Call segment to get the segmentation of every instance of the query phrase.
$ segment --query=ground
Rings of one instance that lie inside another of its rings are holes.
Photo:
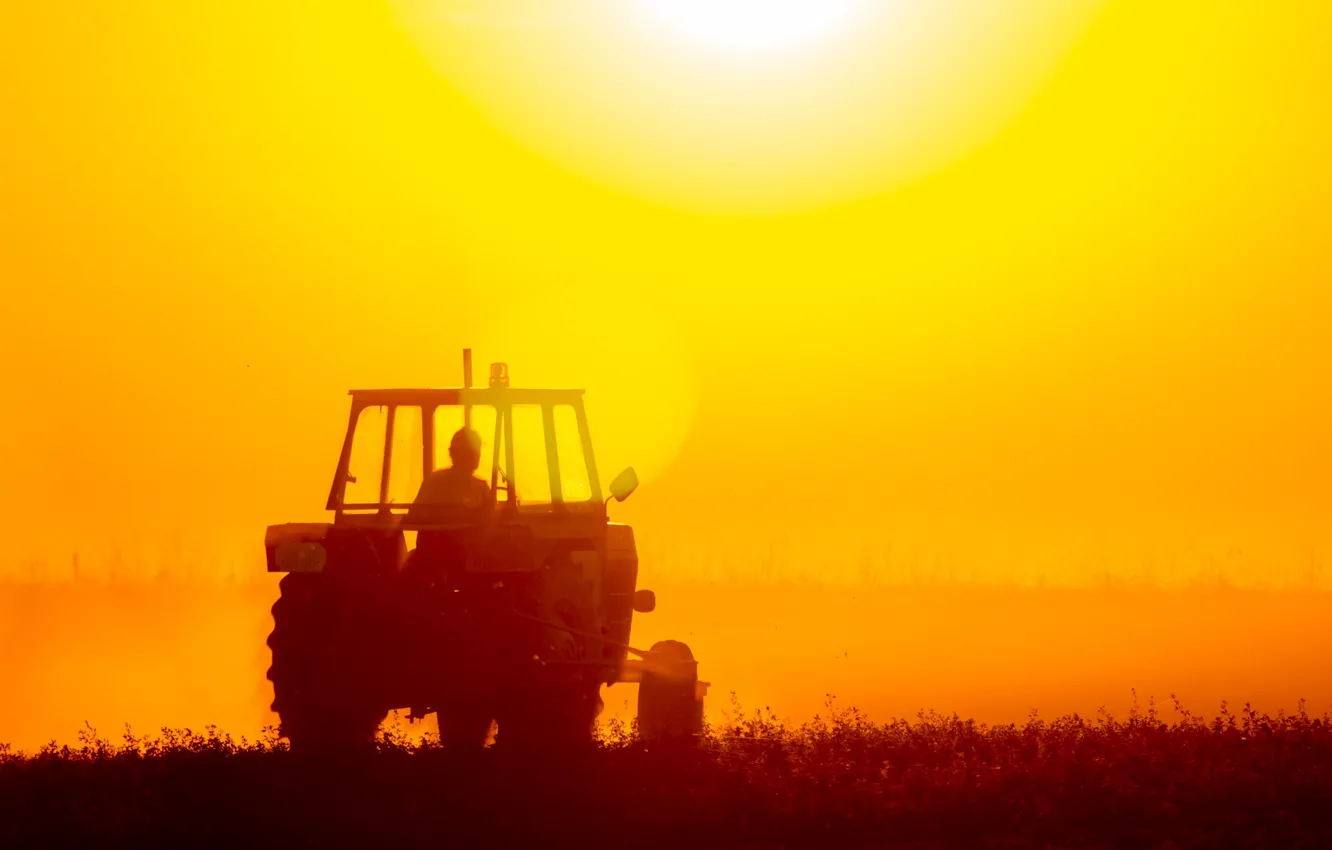
[[[875,724],[853,710],[835,710],[796,728],[733,706],[727,725],[712,728],[696,748],[647,746],[620,724],[608,726],[598,747],[557,754],[482,752],[465,758],[389,735],[372,751],[338,757],[300,758],[275,739],[244,743],[217,732],[166,732],[154,738],[109,742],[88,729],[78,747],[48,747],[34,754],[0,753],[0,846],[289,845],[293,846],[976,847],[1317,847],[1332,845],[1332,718],[1305,714],[1267,716],[1247,709],[1206,720],[1170,705],[1170,722],[1150,704],[1123,719],[1075,717],[991,727],[940,714]]]

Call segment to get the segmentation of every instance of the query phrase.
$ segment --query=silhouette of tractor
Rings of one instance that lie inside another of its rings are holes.
[[[350,419],[327,502],[332,522],[270,525],[265,538],[268,571],[284,573],[273,614],[271,679],[281,732],[297,751],[369,744],[390,710],[408,709],[413,720],[435,712],[443,744],[457,748],[484,747],[494,720],[501,749],[591,741],[603,684],[639,682],[639,732],[644,738],[690,740],[701,732],[706,683],[700,682],[692,652],[680,641],[663,641],[644,651],[629,645],[632,615],[654,610],[654,594],[637,588],[638,557],[631,527],[607,521],[609,500],[624,501],[639,484],[631,467],[614,479],[604,500],[583,404],[583,390],[511,389],[506,365],[492,364],[488,388],[472,388],[470,350],[464,350],[464,388],[353,390]],[[491,499],[480,505],[413,505],[421,483],[436,470],[452,436],[466,426],[481,436],[482,473],[488,458]]]

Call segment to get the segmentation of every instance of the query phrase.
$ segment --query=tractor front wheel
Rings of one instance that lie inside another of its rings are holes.
[[[325,576],[314,574],[288,574],[279,583],[280,595],[272,608],[274,626],[267,642],[273,657],[266,677],[273,683],[272,709],[279,714],[279,733],[288,739],[294,752],[345,750],[371,747],[387,712],[367,702],[355,674],[358,665],[342,650],[353,637],[343,630],[342,610],[333,596],[336,589],[324,583]]]

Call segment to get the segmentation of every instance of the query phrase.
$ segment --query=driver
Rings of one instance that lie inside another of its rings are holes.
[[[475,474],[480,462],[481,448],[481,438],[477,431],[469,427],[463,427],[453,434],[449,446],[450,466],[435,470],[423,482],[408,513],[409,520],[420,519],[418,508],[460,508],[480,511],[493,505],[494,498],[489,485]]]
[[[448,528],[460,521],[467,526],[472,519],[482,524],[494,503],[491,488],[475,474],[481,459],[481,437],[473,428],[464,427],[453,434],[449,446],[450,466],[433,471],[422,483],[405,518],[406,522],[427,525],[418,532],[415,550],[404,563],[402,591],[406,594],[406,610],[416,612],[407,618],[409,638],[432,646],[438,642],[430,629],[420,624],[434,622],[427,614],[436,614],[443,609],[443,600],[449,589],[457,589],[459,576],[465,574],[473,529]],[[427,653],[432,665],[440,662],[434,655]],[[428,528],[435,523],[445,527]]]

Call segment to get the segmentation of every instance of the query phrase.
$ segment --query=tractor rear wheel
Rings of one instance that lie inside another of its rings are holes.
[[[603,646],[596,634],[597,628],[591,586],[571,563],[554,566],[543,575],[536,590],[535,609],[537,617],[550,626],[536,628],[533,660],[539,664],[535,680],[515,689],[499,712],[496,745],[501,748],[526,750],[575,747],[591,744],[595,737],[595,722],[603,707],[597,675]]]
[[[698,695],[698,681],[697,664],[688,646],[680,641],[667,641],[657,642],[650,648],[646,671],[639,686],[638,707],[638,733],[644,740],[688,742],[697,739],[703,728],[703,700]]]
[[[475,751],[484,749],[490,737],[493,719],[491,711],[483,707],[470,705],[455,705],[436,709],[436,719],[440,743],[445,748],[456,752]]]
[[[289,741],[293,751],[323,751],[371,747],[378,729],[388,713],[366,700],[364,683],[357,680],[357,666],[345,648],[356,636],[346,634],[342,603],[351,596],[324,582],[324,575],[295,573],[284,576],[279,585],[280,595],[272,608],[274,627],[267,642],[272,652],[272,662],[266,677],[273,683],[274,697],[271,708],[280,715],[279,733]]]
[[[519,750],[524,752],[558,750],[589,746],[595,739],[595,722],[603,707],[598,683],[575,682],[530,691],[505,709],[498,719],[496,746],[505,751]]]

